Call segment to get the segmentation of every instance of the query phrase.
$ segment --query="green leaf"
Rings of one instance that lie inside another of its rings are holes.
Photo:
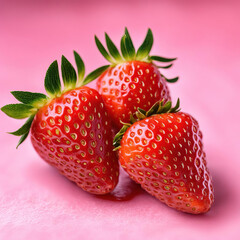
[[[172,83],[174,83],[178,81],[179,77],[174,78],[170,79],[165,78],[167,82]]]
[[[153,60],[161,62],[170,62],[175,60],[178,58],[168,58],[157,56],[150,56],[150,59]]]
[[[29,131],[27,132],[21,136],[21,137],[16,148],[17,148],[24,142],[27,137],[29,133]]]
[[[175,113],[180,111],[179,107],[180,105],[180,101],[178,97],[176,105],[174,105],[176,106],[172,108],[169,112],[171,113]]]
[[[172,104],[172,103],[173,102],[169,101],[167,102],[158,110],[157,114],[162,113],[166,113],[170,111]]]
[[[123,60],[117,48],[110,38],[107,34],[106,32],[105,35],[106,42],[109,52],[114,59],[118,62],[121,62]]]
[[[130,126],[128,125],[123,125],[123,126],[120,130],[115,136],[113,142],[113,146],[116,148],[117,148],[120,144],[122,137]],[[114,149],[116,150],[118,149],[116,149]]]
[[[23,91],[12,91],[11,93],[16,99],[25,104],[34,105],[34,103],[39,102],[43,102],[47,100],[47,96],[41,93],[35,93]]]
[[[162,77],[164,77],[166,81],[170,83],[174,83],[178,81],[179,77],[177,77],[170,79],[166,78],[165,76],[161,74]]]
[[[136,122],[137,121],[133,116],[131,113],[130,118],[130,123],[132,124]]]
[[[76,65],[77,65],[78,73],[78,77],[79,81],[82,81],[83,77],[84,79],[85,71],[85,66],[83,61],[79,54],[75,51],[74,50],[74,54]]]
[[[65,89],[70,89],[75,88],[77,80],[77,76],[75,70],[70,62],[62,55],[61,64],[62,78],[64,83]]]
[[[157,102],[147,111],[145,115],[146,115],[146,117],[150,116],[157,112],[158,108],[159,110],[159,105],[161,105],[161,102],[157,101],[159,102]]]
[[[58,65],[57,61],[54,61],[49,67],[46,74],[45,79],[45,87],[46,91],[50,96],[55,97],[61,94],[61,85],[59,75]]]
[[[131,38],[127,28],[125,28],[125,30],[126,40],[125,38],[126,49],[128,52],[129,58],[131,59],[135,59],[135,49]]]
[[[146,115],[146,111],[140,108],[136,109],[139,110],[137,111],[143,114]]]
[[[141,120],[146,118],[146,111],[140,108],[138,108],[136,114],[138,120]]]
[[[97,78],[108,68],[110,67],[110,65],[106,65],[104,66],[103,66],[95,70],[87,75],[83,82],[83,85],[85,85]]]
[[[119,145],[119,146],[114,148],[113,151],[117,151],[118,150],[122,147]]]
[[[153,35],[151,29],[148,29],[147,35],[146,36],[142,44],[139,48],[137,52],[136,57],[137,60],[141,60],[147,57],[152,47],[153,43]]]
[[[171,67],[172,67],[173,64],[169,64],[171,65],[163,66],[157,66],[158,68],[167,69]]]
[[[1,109],[4,113],[10,117],[17,119],[23,119],[28,117],[33,114],[35,109],[32,106],[20,103],[21,104],[9,104],[2,107]]]
[[[122,55],[125,60],[129,60],[129,57],[128,52],[126,48],[126,42],[125,44],[126,36],[127,35],[123,35],[123,37],[121,39],[121,43],[120,44]]]
[[[95,42],[97,46],[97,48],[98,48],[100,52],[106,60],[112,63],[114,63],[113,59],[111,57],[107,51],[97,37],[96,35],[95,37]]]
[[[163,99],[159,101],[159,106],[156,112],[158,114],[160,114],[162,110],[162,108],[164,104],[163,101],[164,103],[164,99]]]
[[[30,130],[31,126],[33,120],[35,115],[31,115],[33,116],[30,116],[23,126],[16,131],[14,132],[10,132],[8,133],[16,136],[20,136],[26,133]]]
[[[129,121],[129,123],[124,122],[120,120],[120,122],[122,125],[126,125],[130,127],[132,125]]]

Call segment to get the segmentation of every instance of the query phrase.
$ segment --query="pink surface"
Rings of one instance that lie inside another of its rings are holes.
[[[180,82],[169,86],[174,100],[180,96],[183,111],[190,113],[199,120],[204,136],[204,142],[208,160],[208,165],[213,176],[215,191],[215,202],[210,212],[204,215],[196,216],[181,213],[169,208],[140,189],[127,178],[122,179],[120,185],[116,191],[117,199],[121,200],[124,194],[131,195],[128,201],[115,201],[94,196],[86,193],[60,175],[37,156],[28,140],[16,151],[17,138],[4,132],[16,130],[22,122],[10,119],[1,113],[0,136],[1,145],[0,178],[0,239],[59,239],[185,239],[239,239],[240,234],[239,147],[239,113],[238,109],[240,85],[240,64],[239,1],[124,1],[120,2],[108,1],[80,1],[70,2],[56,1],[22,2],[0,1],[0,77],[1,83],[0,106],[15,101],[8,91],[15,90],[43,91],[43,81],[47,67],[55,58],[60,59],[62,53],[73,62],[72,49],[76,50],[82,55],[89,71],[101,64],[106,64],[94,45],[93,37],[95,33],[102,39],[104,31],[108,32],[116,43],[122,34],[124,26],[128,27],[137,46],[142,40],[149,26],[154,32],[155,41],[152,53],[172,57],[178,56],[178,60],[173,69],[165,72],[168,77],[180,76]]]

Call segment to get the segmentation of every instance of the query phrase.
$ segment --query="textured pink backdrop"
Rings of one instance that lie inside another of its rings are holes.
[[[169,86],[174,100],[180,96],[183,110],[190,113],[199,120],[204,136],[205,149],[208,157],[208,165],[213,176],[215,191],[215,203],[209,213],[199,216],[183,214],[171,209],[138,188],[130,201],[113,201],[95,197],[86,193],[60,175],[37,156],[28,140],[16,151],[17,138],[4,132],[17,129],[22,122],[7,118],[4,114],[0,113],[1,120],[0,129],[1,152],[0,169],[0,240],[25,239],[105,239],[166,239],[170,240],[179,239],[191,240],[196,239],[239,239],[240,233],[240,188],[239,123],[240,115],[238,110],[240,86],[240,33],[239,29],[240,15],[240,1],[234,1],[112,1],[34,1],[7,1],[0,1],[0,79],[1,83],[0,106],[14,101],[9,92],[15,90],[43,91],[43,80],[48,66],[55,59],[59,60],[62,53],[73,62],[72,49],[76,50],[82,55],[89,71],[98,66],[106,63],[97,51],[93,38],[95,33],[102,39],[106,30],[116,43],[124,31],[124,26],[128,26],[136,45],[140,44],[149,26],[153,29],[155,41],[152,53],[178,58],[173,69],[166,72],[169,77],[180,75],[180,82]],[[126,179],[122,179],[122,186],[131,192],[136,186]],[[125,194],[118,188],[118,195]]]

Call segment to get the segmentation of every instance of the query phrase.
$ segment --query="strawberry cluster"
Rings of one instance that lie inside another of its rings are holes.
[[[96,44],[100,52],[110,63],[97,69],[85,76],[85,66],[80,56],[74,51],[77,72],[67,59],[62,55],[61,70],[62,87],[57,61],[53,62],[48,69],[45,78],[45,88],[47,94],[18,91],[12,91],[13,96],[21,103],[6,105],[0,109],[9,116],[18,119],[28,118],[25,124],[12,134],[20,137],[19,145],[30,135],[33,146],[42,159],[57,169],[63,175],[86,191],[95,194],[106,194],[112,191],[117,185],[119,176],[119,162],[129,176],[149,193],[169,206],[181,211],[196,214],[207,212],[210,208],[214,200],[212,182],[206,163],[206,156],[203,149],[202,136],[198,123],[192,116],[186,113],[180,112],[178,99],[176,106],[172,106],[170,94],[167,84],[178,81],[178,77],[171,79],[166,78],[158,69],[169,69],[176,58],[168,58],[149,55],[153,42],[153,32],[149,29],[143,42],[136,52],[127,28],[120,42],[121,50],[120,52],[107,34],[105,35],[107,50],[96,36],[95,39]],[[84,86],[97,78],[97,90]],[[158,66],[155,62],[170,63],[164,66]]]

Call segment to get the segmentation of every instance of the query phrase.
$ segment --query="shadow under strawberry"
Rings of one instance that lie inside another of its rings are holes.
[[[127,174],[121,169],[120,172],[119,182],[115,189],[112,192],[105,195],[95,195],[95,197],[100,199],[112,201],[127,201],[131,200],[137,196],[145,193],[146,192],[142,189],[140,185],[131,180]]]

